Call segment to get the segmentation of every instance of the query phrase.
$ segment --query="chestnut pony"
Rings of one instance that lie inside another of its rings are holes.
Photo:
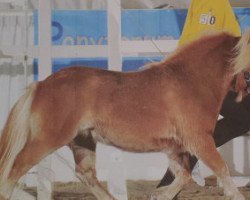
[[[164,152],[169,156],[170,166],[176,177],[175,181],[169,186],[158,189],[152,194],[151,199],[164,200],[173,198],[191,178],[189,165],[187,161],[190,154],[197,156],[221,179],[224,188],[225,194],[235,200],[241,200],[245,199],[239,192],[231,180],[227,166],[216,149],[212,136],[223,99],[232,85],[236,88],[241,96],[245,94],[248,86],[245,81],[241,79],[241,73],[248,72],[250,65],[250,33],[246,33],[240,38],[234,37],[227,33],[215,33],[206,35],[180,48],[166,60],[158,63],[153,63],[144,70],[136,72],[126,73],[79,67],[71,67],[60,71],[50,76],[43,81],[32,84],[18,101],[12,109],[3,130],[0,142],[0,189],[1,199],[9,199],[18,180],[33,166],[46,156],[62,146],[67,145],[72,149],[76,164],[76,174],[81,181],[87,184],[98,200],[108,200],[115,199],[110,193],[101,186],[96,177],[95,168],[95,152],[96,142],[100,142],[133,152]]]

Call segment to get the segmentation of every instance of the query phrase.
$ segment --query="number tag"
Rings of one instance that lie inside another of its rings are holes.
[[[205,25],[214,25],[216,21],[216,17],[210,14],[201,14],[200,17],[199,23]]]

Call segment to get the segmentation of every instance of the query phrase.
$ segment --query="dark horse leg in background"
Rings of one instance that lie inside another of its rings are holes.
[[[236,94],[233,92],[229,92],[226,97],[223,103],[222,108],[220,113],[224,118],[218,121],[215,128],[214,134],[214,138],[216,145],[216,147],[219,147],[232,139],[245,134],[246,133],[250,130],[250,96],[248,96],[240,103],[235,102]],[[159,187],[166,186],[172,183],[175,178],[173,174],[169,168],[157,187]],[[193,169],[198,160],[195,156],[190,156],[189,160],[190,162],[190,169]]]

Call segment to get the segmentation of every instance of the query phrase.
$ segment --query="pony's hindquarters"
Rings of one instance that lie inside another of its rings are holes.
[[[26,92],[18,101],[14,106],[11,111],[9,115],[6,123],[3,130],[0,140],[0,193],[9,195],[12,189],[11,188],[12,184],[8,182],[8,177],[11,171],[14,162],[16,157],[24,147],[27,141],[30,136],[30,131],[29,124],[30,112],[33,99],[36,89],[36,84],[32,84]]]
[[[0,198],[10,198],[12,192],[17,181],[31,168],[48,155],[57,149],[67,144],[75,137],[81,114],[76,104],[75,95],[68,95],[70,99],[62,98],[62,94],[55,93],[53,87],[48,88],[46,84],[37,83],[31,86],[23,96],[18,101],[11,111],[3,131],[0,143]],[[64,107],[62,109],[57,108],[59,101],[62,103],[59,105]],[[73,103],[69,105],[66,101]],[[66,93],[65,89],[62,93]]]

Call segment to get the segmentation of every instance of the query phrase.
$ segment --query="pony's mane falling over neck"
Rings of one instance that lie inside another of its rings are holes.
[[[159,62],[154,62],[144,65],[146,66],[141,67],[141,70],[143,70],[164,64],[165,64],[172,61],[176,58],[180,58],[184,52],[188,49],[192,49],[192,48],[196,49],[199,44],[201,44],[205,41],[211,39],[215,41],[219,41],[227,36],[234,37],[232,34],[226,32],[216,31],[209,31],[203,33],[194,41],[192,41],[178,48],[165,59]],[[250,68],[250,30],[248,31],[247,31],[240,37],[238,41],[230,53],[234,56],[230,60],[230,64],[233,70],[233,73],[236,74],[246,69],[246,68]]]
[[[205,49],[211,48],[215,48],[215,46],[217,46],[220,41],[224,40],[230,36],[231,37],[232,37],[230,33],[213,30],[208,30],[210,31],[203,32],[197,36],[197,39],[188,42],[179,47],[174,51],[169,54],[166,58],[159,62],[155,62],[149,63],[144,66],[141,68],[142,70],[150,68],[156,66],[169,63],[173,63],[177,60],[181,60],[186,56],[184,55],[189,55],[190,58],[190,51],[200,51],[197,49],[202,49],[207,48]],[[205,47],[203,46],[206,45]]]
[[[206,52],[206,49],[217,49],[218,45],[222,44],[223,42],[226,43],[228,42],[231,43],[233,38],[238,39],[231,34],[231,33],[223,31],[213,30],[207,30],[209,31],[204,31],[199,34],[195,40],[191,41],[188,42],[179,47],[166,58],[163,62],[166,63],[171,60],[174,60],[175,58],[180,59],[182,59],[183,55],[189,55],[190,57],[190,52],[192,51],[194,52],[192,56],[196,55],[199,51]],[[233,48],[235,44],[232,43],[232,51],[232,55],[236,55],[234,57],[234,59],[237,54],[236,54],[234,49]]]
[[[234,74],[237,74],[242,71],[248,68],[250,68],[250,30],[249,30],[244,33],[239,41],[233,50],[233,52],[235,56],[232,60],[231,62],[233,66],[234,72]]]

